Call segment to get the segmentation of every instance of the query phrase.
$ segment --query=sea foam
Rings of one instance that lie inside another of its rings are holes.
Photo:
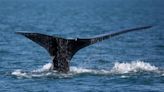
[[[115,73],[119,73],[122,74],[131,72],[146,71],[157,71],[158,69],[159,68],[155,66],[150,64],[151,63],[147,63],[142,61],[133,61],[129,63],[126,63],[128,62],[122,63],[116,62],[113,67],[111,71]]]
[[[114,63],[113,67],[112,68],[108,70],[100,69],[91,69],[80,67],[71,66],[70,69],[70,71],[66,74],[58,73],[57,71],[53,71],[50,69],[52,66],[52,64],[50,63],[48,63],[42,66],[41,68],[37,69],[27,72],[24,71],[20,69],[14,70],[11,74],[18,77],[32,78],[33,77],[47,77],[51,76],[51,77],[53,76],[59,78],[67,77],[71,77],[78,74],[83,74],[88,73],[86,74],[102,75],[107,75],[120,74],[135,73],[140,71],[149,72],[157,72],[155,73],[159,72],[159,71],[158,67],[155,66],[150,64],[150,63],[145,62],[141,61],[133,61],[131,62],[124,62],[122,63],[118,62]]]

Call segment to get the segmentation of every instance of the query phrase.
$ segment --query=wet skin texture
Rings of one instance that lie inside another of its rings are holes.
[[[16,33],[23,35],[31,40],[35,42],[46,49],[53,58],[53,65],[51,69],[56,70],[59,72],[66,73],[69,71],[69,62],[77,51],[85,47],[98,42],[105,40],[118,35],[129,32],[135,31],[139,31],[145,29],[151,28],[153,26],[145,26],[141,27],[129,29],[118,31],[114,33],[109,33],[101,35],[95,36],[97,37],[89,38],[84,38],[70,39],[66,39],[59,37],[51,36],[38,33],[34,33],[18,32]]]

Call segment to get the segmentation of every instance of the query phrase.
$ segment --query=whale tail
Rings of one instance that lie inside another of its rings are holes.
[[[69,62],[72,58],[75,53],[79,50],[85,47],[98,42],[105,40],[118,35],[129,32],[135,31],[139,31],[145,29],[151,28],[153,26],[146,26],[142,27],[134,28],[131,29],[123,30],[112,33],[108,33],[106,34],[100,35],[90,38],[84,38],[70,39],[66,39],[61,37],[51,36],[43,34],[37,33],[19,32],[15,32],[18,34],[24,35],[26,37],[35,42],[46,49],[49,53],[52,58],[53,56],[53,69],[58,71],[59,72],[65,72],[65,73],[69,71]]]

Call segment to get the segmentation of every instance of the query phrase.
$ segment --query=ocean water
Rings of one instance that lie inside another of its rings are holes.
[[[164,0],[0,0],[0,92],[163,92],[164,90],[164,10]],[[43,48],[22,36],[15,34],[16,31],[38,32],[50,35],[55,35],[67,38],[90,37],[97,35],[135,27],[144,26],[147,25],[152,25],[155,27],[139,32],[134,32],[121,35],[90,46],[80,50],[73,58],[70,63],[70,69],[69,73],[65,74],[58,73],[54,71],[49,71],[51,64],[51,59],[47,52]]]

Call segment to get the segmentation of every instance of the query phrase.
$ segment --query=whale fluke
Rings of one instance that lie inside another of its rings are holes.
[[[37,33],[19,32],[15,32],[18,34],[24,35],[26,37],[35,42],[46,49],[49,53],[52,58],[53,56],[53,65],[52,69],[57,71],[60,72],[67,73],[69,70],[69,62],[77,51],[85,47],[98,42],[108,39],[112,37],[117,36],[121,34],[128,33],[126,32],[138,31],[150,28],[153,26],[142,26],[144,27],[139,27],[125,30],[117,31],[113,33],[109,33],[101,35],[96,36],[91,38],[84,38],[70,39],[66,39],[61,37],[45,35],[46,34]]]

